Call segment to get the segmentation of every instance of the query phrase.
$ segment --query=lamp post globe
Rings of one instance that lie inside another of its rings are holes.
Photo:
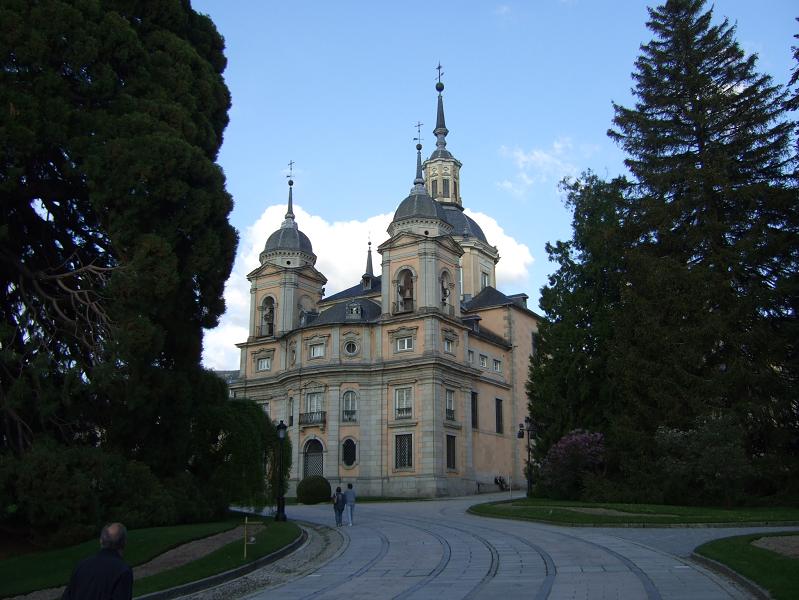
[[[279,442],[277,452],[277,491],[275,521],[286,521],[285,506],[285,500],[283,486],[283,453],[287,427],[281,419],[276,428]]]

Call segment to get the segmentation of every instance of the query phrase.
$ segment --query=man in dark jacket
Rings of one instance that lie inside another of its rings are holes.
[[[75,569],[61,600],[131,600],[133,579],[132,569],[121,559],[127,540],[127,531],[122,523],[111,523],[102,529],[100,540],[101,549],[99,553],[80,562]]]

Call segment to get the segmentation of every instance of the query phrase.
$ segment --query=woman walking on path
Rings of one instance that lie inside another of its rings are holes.
[[[342,526],[342,514],[344,510],[346,504],[346,500],[344,494],[342,494],[340,487],[337,487],[335,492],[332,498],[334,511],[335,515],[336,525],[338,527]]]

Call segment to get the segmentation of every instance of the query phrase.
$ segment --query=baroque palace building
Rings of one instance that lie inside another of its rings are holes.
[[[400,203],[387,230],[389,238],[377,248],[382,264],[382,275],[373,274],[371,242],[362,279],[346,290],[324,298],[325,276],[316,269],[311,240],[298,228],[293,212],[292,183],[289,179],[288,211],[280,228],[270,235],[260,256],[260,266],[247,276],[251,284],[250,332],[247,340],[237,345],[241,351],[240,372],[230,385],[232,396],[254,399],[277,422],[283,420],[293,447],[291,487],[307,475],[323,475],[334,485],[351,481],[362,496],[436,496],[463,495],[493,489],[498,475],[518,487],[524,479],[526,448],[516,433],[527,412],[525,385],[539,317],[526,306],[526,294],[506,295],[496,289],[495,267],[500,257],[477,223],[463,212],[460,181],[461,164],[447,148],[442,86],[439,80],[434,152],[423,163],[418,143],[416,175],[409,195]]]

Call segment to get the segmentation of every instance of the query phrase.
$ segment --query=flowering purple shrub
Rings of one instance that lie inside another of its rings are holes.
[[[539,473],[538,492],[546,496],[556,499],[579,499],[583,488],[583,478],[586,474],[597,473],[603,465],[605,452],[604,437],[601,433],[590,432],[582,430],[573,430],[561,438],[557,443],[552,446],[543,461]]]

